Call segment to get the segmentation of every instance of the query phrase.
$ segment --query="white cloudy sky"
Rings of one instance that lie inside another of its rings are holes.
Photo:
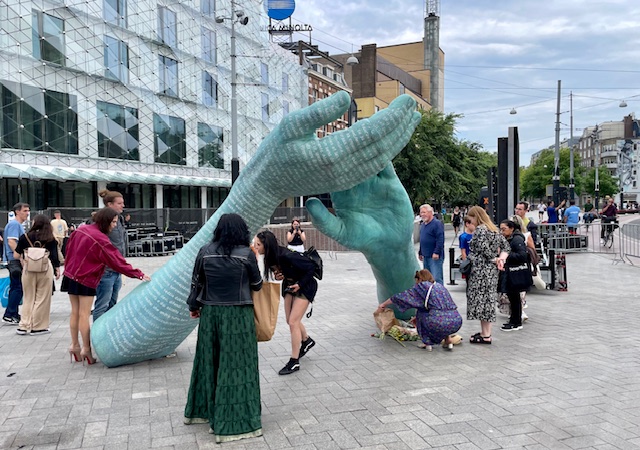
[[[562,80],[561,111],[561,139],[570,136],[569,92],[573,92],[574,135],[581,135],[583,128],[606,120],[621,120],[624,115],[640,110],[640,1],[630,0],[534,0],[441,0],[440,14],[441,18],[440,46],[445,53],[445,112],[464,114],[458,123],[458,137],[483,144],[486,150],[495,151],[497,138],[508,134],[508,126],[518,126],[521,146],[521,164],[527,164],[532,153],[555,143],[557,80]],[[424,0],[297,0],[293,23],[307,23],[313,26],[312,40],[323,50],[333,54],[358,50],[362,44],[376,43],[380,46],[421,40],[423,35]],[[618,107],[623,98],[628,103],[627,109]],[[308,35],[294,35],[294,39],[308,39]],[[516,108],[519,114],[509,115],[511,108]]]

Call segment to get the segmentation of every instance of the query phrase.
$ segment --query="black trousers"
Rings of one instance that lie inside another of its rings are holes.
[[[510,324],[518,326],[522,325],[522,304],[519,292],[506,292],[510,302],[511,315],[509,321]]]

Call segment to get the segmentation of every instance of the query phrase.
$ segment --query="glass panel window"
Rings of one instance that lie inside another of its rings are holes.
[[[127,28],[127,12],[126,7],[127,5],[126,0],[103,0],[103,19],[109,23],[123,27]]]
[[[261,94],[262,104],[262,119],[264,122],[269,121],[269,96],[266,92]]]
[[[165,44],[171,47],[177,47],[177,22],[176,13],[169,9],[164,7],[158,7],[159,29],[159,39]]]
[[[203,74],[203,104],[207,106],[217,107],[218,101],[218,86],[217,82],[212,75],[205,71]]]
[[[186,165],[186,142],[185,121],[179,118],[166,115],[154,114],[154,122],[155,162],[162,163],[182,165]]]
[[[35,58],[61,65],[65,65],[64,46],[64,35],[65,29],[64,24],[64,20],[38,11],[32,11],[32,39],[33,55]]]
[[[71,154],[78,154],[77,100],[75,96],[60,92],[46,90],[13,82],[3,82],[0,86],[2,92],[0,96],[2,116],[2,147],[18,149]]]
[[[268,65],[262,61],[260,65],[261,69],[261,83],[266,86],[270,85],[269,84],[269,76]]]
[[[289,90],[289,79],[288,74],[284,73],[283,72],[282,79],[282,91],[283,93],[287,93]]]
[[[138,110],[120,105],[97,101],[97,108],[98,148],[100,157],[109,158],[114,158],[139,161],[139,133]]]
[[[161,55],[159,58],[160,91],[163,94],[176,97],[178,96],[178,62],[170,58]]]
[[[212,167],[222,169],[224,168],[223,143],[223,128],[218,126],[214,126],[203,123],[198,123],[198,163],[200,167]]]
[[[283,114],[285,115],[289,114],[289,102],[285,100],[284,99],[282,104],[283,108]]]
[[[215,0],[201,0],[201,12],[206,15],[215,16],[216,4]]]
[[[201,35],[202,45],[203,54],[202,55],[203,59],[211,63],[216,64],[216,36],[214,31],[203,27]]]
[[[127,84],[128,80],[129,59],[128,48],[125,42],[121,41],[109,36],[105,36],[104,41],[104,54],[105,76],[110,79],[120,81]]]

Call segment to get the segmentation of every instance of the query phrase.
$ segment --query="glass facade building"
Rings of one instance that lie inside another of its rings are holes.
[[[115,0],[92,0],[42,1],[0,0],[0,129],[0,210],[7,210],[17,201],[30,202],[34,210],[56,207],[99,207],[97,191],[109,185],[124,193],[129,207],[216,207],[224,200],[230,186],[231,152],[231,103],[230,0],[151,1]],[[240,5],[250,21],[247,25],[236,24],[239,157],[241,168],[252,158],[261,142],[287,112],[307,106],[307,77],[296,56],[269,40],[266,15],[261,2],[249,0]],[[215,21],[218,16],[227,17],[221,24]]]

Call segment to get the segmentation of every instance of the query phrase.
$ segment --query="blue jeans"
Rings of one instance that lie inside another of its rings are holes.
[[[22,270],[17,267],[21,267],[20,261],[16,260],[9,261],[10,282],[9,291],[6,310],[5,309],[4,317],[19,318],[19,306],[23,296],[23,290],[21,280]]]
[[[98,319],[99,317],[115,306],[118,298],[119,291],[122,285],[121,275],[118,272],[106,271],[102,277],[100,282],[96,290],[96,298],[92,315],[94,324]]]
[[[444,284],[443,279],[443,265],[444,259],[440,258],[436,260],[429,258],[423,257],[423,268],[429,270],[437,283]]]

